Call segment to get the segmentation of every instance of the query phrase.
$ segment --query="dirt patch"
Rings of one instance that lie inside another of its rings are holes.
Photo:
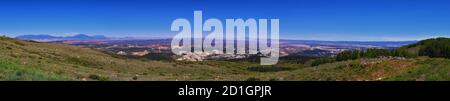
[[[375,72],[371,73],[371,78],[374,80],[382,80],[387,77],[392,75],[397,74],[404,72],[405,72],[412,66],[414,62],[410,60],[397,60],[393,59],[391,60],[387,60],[385,64],[376,65],[376,69]]]

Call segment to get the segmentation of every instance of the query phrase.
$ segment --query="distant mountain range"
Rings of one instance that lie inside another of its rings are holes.
[[[103,35],[93,35],[79,34],[71,36],[55,36],[49,35],[42,34],[38,35],[23,35],[15,37],[16,39],[25,40],[29,40],[45,42],[54,41],[72,40],[126,40],[135,39],[130,37],[119,38],[115,38],[107,37]]]
[[[24,35],[15,37],[16,39],[25,40],[43,41],[53,41],[70,40],[107,40],[112,39],[107,37],[106,37],[102,35],[95,35],[91,36],[83,34],[79,34],[72,36],[56,36],[46,35],[40,34],[42,35]]]

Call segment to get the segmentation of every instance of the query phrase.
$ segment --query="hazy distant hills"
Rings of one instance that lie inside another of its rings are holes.
[[[370,47],[374,48],[378,47],[389,48],[395,48],[410,44],[413,44],[417,42],[417,41],[414,40],[410,41],[328,41],[310,40],[280,40],[281,43],[288,44],[299,44],[318,45],[334,46],[349,47],[366,47],[370,48]]]
[[[16,39],[25,40],[43,41],[52,41],[69,40],[108,40],[113,38],[109,38],[102,35],[95,35],[91,36],[83,34],[79,34],[72,36],[56,36],[46,35],[40,34],[42,35],[27,35],[17,36]]]

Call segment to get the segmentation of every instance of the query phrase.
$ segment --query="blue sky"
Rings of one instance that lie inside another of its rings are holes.
[[[416,40],[434,37],[450,37],[450,0],[246,0],[248,1],[240,0],[0,0],[0,34],[4,35],[13,36],[31,34],[70,35],[80,33],[94,35],[102,35],[118,37],[128,36],[146,38],[169,38],[177,33],[170,31],[170,25],[172,21],[178,18],[188,18],[193,24],[193,12],[196,10],[202,10],[204,20],[208,18],[218,18],[223,21],[228,18],[270,18],[276,18],[280,19],[280,37],[286,39],[319,40],[346,40],[369,41],[391,41]]]

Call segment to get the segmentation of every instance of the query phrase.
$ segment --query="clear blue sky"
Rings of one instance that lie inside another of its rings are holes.
[[[0,0],[0,34],[5,35],[14,36],[28,34],[38,34],[67,35],[79,33],[94,35],[143,37],[147,38],[172,37],[176,32],[170,32],[170,25],[173,20],[177,18],[187,18],[192,21],[194,10],[203,10],[203,19],[210,18],[218,18],[224,21],[227,18],[280,18],[280,38],[290,39],[321,40],[414,40],[440,36],[450,37],[450,0],[270,0],[180,0]]]

